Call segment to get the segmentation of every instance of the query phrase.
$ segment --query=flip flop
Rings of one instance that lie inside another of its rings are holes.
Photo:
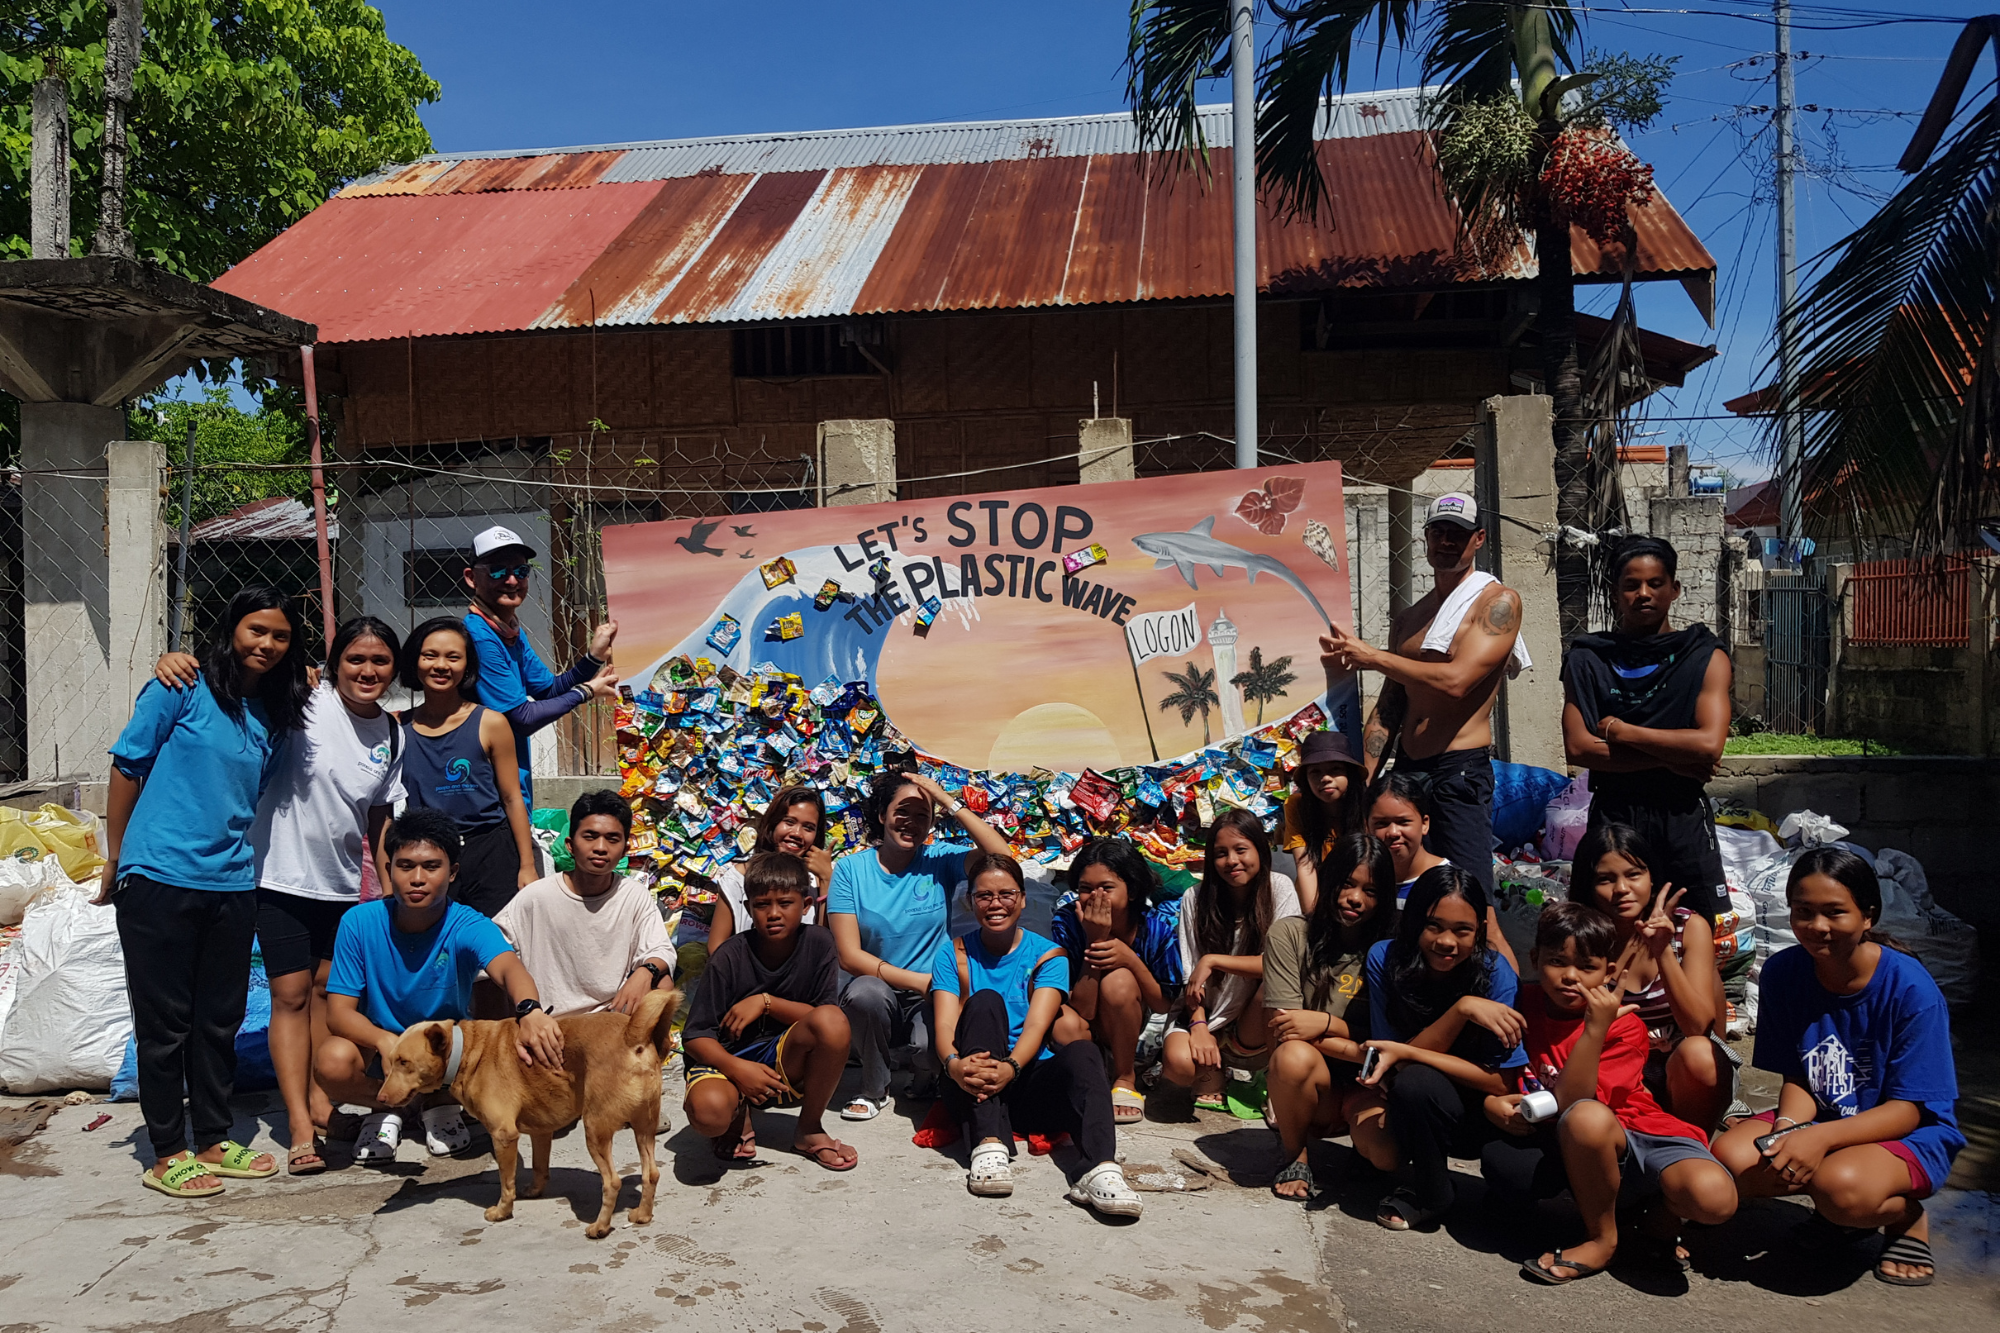
[[[1683,1274],[1691,1272],[1693,1267],[1691,1257],[1683,1252],[1684,1244],[1680,1237],[1665,1238],[1639,1233],[1621,1242],[1621,1251],[1635,1246],[1638,1252],[1634,1257],[1644,1262],[1651,1262],[1661,1267],[1673,1269]]]
[[[145,1186],[174,1198],[191,1199],[205,1198],[223,1193],[225,1187],[219,1183],[204,1189],[190,1189],[185,1187],[187,1181],[198,1176],[215,1174],[212,1166],[198,1161],[190,1155],[170,1165],[164,1173],[155,1175],[151,1169],[143,1170],[140,1177]]]
[[[1910,1287],[1921,1287],[1931,1285],[1936,1275],[1935,1259],[1927,1241],[1904,1235],[1890,1240],[1878,1257],[1873,1272],[1878,1281],[1891,1285]],[[1886,1273],[1883,1266],[1888,1263],[1898,1263],[1910,1266],[1924,1266],[1930,1268],[1930,1273],[1920,1277],[1903,1277]]]
[[[1304,1158],[1293,1161],[1278,1173],[1272,1183],[1272,1193],[1276,1197],[1289,1202],[1307,1203],[1317,1199],[1322,1191],[1311,1168]],[[1280,1194],[1277,1189],[1278,1185],[1302,1180],[1307,1186],[1307,1191],[1303,1196]]]
[[[1112,1095],[1113,1119],[1115,1124],[1128,1124],[1140,1122],[1144,1119],[1145,1098],[1135,1090],[1114,1086],[1111,1091]]]
[[[886,1098],[879,1100],[858,1096],[845,1105],[840,1113],[843,1119],[851,1121],[869,1121],[880,1115],[886,1102]]]
[[[316,1175],[327,1170],[329,1166],[320,1153],[318,1139],[306,1145],[296,1145],[288,1150],[286,1168],[288,1174],[294,1176]]]
[[[835,1140],[815,1147],[809,1147],[793,1144],[790,1151],[814,1161],[824,1169],[837,1172],[852,1170],[858,1163],[858,1151],[852,1160],[842,1161],[837,1154],[843,1151],[854,1152],[851,1146]],[[829,1152],[836,1155],[830,1162],[826,1156]]]
[[[275,1160],[269,1168],[261,1170],[252,1169],[251,1164],[260,1154],[256,1151],[233,1141],[225,1140],[219,1145],[223,1150],[223,1156],[219,1162],[203,1164],[209,1174],[219,1177],[245,1179],[264,1179],[277,1175],[280,1169]]]
[[[1193,1106],[1198,1111],[1205,1111],[1226,1113],[1229,1109],[1226,1097],[1221,1091],[1197,1095],[1194,1099]]]
[[[722,1135],[714,1136],[711,1140],[713,1156],[726,1163],[755,1161],[757,1154],[757,1142],[748,1103],[740,1103],[736,1116]]]
[[[1442,1217],[1447,1210],[1429,1211],[1420,1207],[1412,1190],[1405,1187],[1394,1190],[1380,1201],[1376,1216],[1377,1224],[1390,1231],[1408,1231],[1427,1227]]]
[[[1522,1261],[1521,1270],[1525,1276],[1547,1285],[1562,1285],[1597,1275],[1605,1270],[1601,1267],[1595,1267],[1565,1258],[1561,1249],[1553,1250],[1550,1266],[1543,1267],[1538,1259]],[[1558,1266],[1573,1270],[1571,1276],[1565,1277],[1553,1271]]]

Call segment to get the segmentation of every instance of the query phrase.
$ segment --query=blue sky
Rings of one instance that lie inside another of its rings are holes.
[[[440,151],[548,146],[749,132],[1122,110],[1126,9],[1121,0],[1015,0],[1002,6],[874,0],[692,5],[681,0],[574,0],[563,7],[517,0],[378,0],[393,38],[411,48],[445,90],[423,116]],[[1721,348],[1721,358],[1653,406],[1655,441],[1687,440],[1695,457],[1748,477],[1768,473],[1757,429],[1726,417],[1722,402],[1762,381],[1775,307],[1771,117],[1751,109],[1774,101],[1767,5],[1751,0],[1674,0],[1615,1],[1586,15],[1586,46],[1681,57],[1666,115],[1631,142],[1722,265],[1719,327],[1709,331],[1676,284],[1658,284],[1641,291],[1640,318],[1649,328]],[[1862,24],[1889,12],[1882,0],[1831,0],[1797,10],[1798,101],[1829,109],[1800,115],[1808,174],[1797,193],[1801,255],[1816,255],[1865,218],[1901,178],[1893,168],[1958,31],[1943,23]],[[1357,89],[1414,84],[1415,64],[1392,51],[1358,71]],[[1923,0],[1900,6],[1902,15],[1972,16],[1991,0]],[[1586,308],[1608,309],[1609,292],[1589,297]]]

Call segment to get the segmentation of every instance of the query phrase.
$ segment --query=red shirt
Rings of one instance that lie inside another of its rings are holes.
[[[1636,1013],[1615,1018],[1606,1035],[1598,1062],[1596,1098],[1611,1109],[1624,1129],[1653,1135],[1687,1137],[1707,1146],[1708,1136],[1692,1125],[1661,1108],[1643,1082],[1643,1071],[1651,1049],[1647,1026]],[[1538,989],[1523,990],[1520,1007],[1526,1018],[1525,1048],[1529,1062],[1522,1073],[1523,1084],[1531,1075],[1546,1090],[1555,1092],[1562,1070],[1585,1029],[1584,1016],[1553,1013]]]

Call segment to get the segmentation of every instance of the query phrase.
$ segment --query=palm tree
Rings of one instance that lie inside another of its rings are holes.
[[[1288,686],[1298,678],[1288,670],[1292,656],[1277,658],[1267,665],[1263,662],[1260,647],[1253,646],[1250,651],[1248,669],[1237,674],[1230,679],[1231,684],[1241,689],[1244,698],[1257,703],[1257,726],[1263,725],[1265,703],[1283,696]]]
[[[1433,90],[1427,108],[1442,186],[1460,212],[1463,247],[1488,268],[1534,233],[1539,303],[1536,320],[1546,392],[1553,398],[1558,523],[1588,532],[1606,525],[1596,497],[1608,493],[1616,474],[1609,450],[1592,451],[1576,339],[1571,223],[1609,240],[1630,240],[1625,208],[1650,189],[1650,173],[1631,158],[1610,131],[1641,128],[1659,113],[1659,92],[1671,74],[1671,60],[1592,56],[1593,72],[1577,72],[1569,51],[1580,30],[1568,0],[1518,4],[1481,0],[1301,0],[1294,6],[1266,0],[1279,21],[1278,38],[1260,63],[1255,148],[1260,183],[1287,215],[1315,216],[1331,208],[1313,137],[1324,97],[1347,90],[1357,43],[1419,51],[1422,83]],[[1173,163],[1206,167],[1206,150],[1195,103],[1198,83],[1229,71],[1230,4],[1222,0],[1131,0],[1127,90],[1143,148],[1165,150]],[[1584,547],[1564,543],[1556,558],[1563,638],[1586,629],[1590,565]],[[1570,207],[1585,179],[1618,188],[1591,190],[1606,203],[1587,217]]]
[[[1216,672],[1200,668],[1190,660],[1182,672],[1164,671],[1163,676],[1177,688],[1159,702],[1160,711],[1179,710],[1181,723],[1186,726],[1197,711],[1202,715],[1205,747],[1211,740],[1209,719],[1211,707],[1219,705],[1219,697],[1214,689]]]
[[[2000,491],[2000,374],[1991,337],[2000,255],[2000,98],[1978,107],[1946,141],[1970,76],[1988,42],[2000,43],[2000,21],[1985,16],[1966,23],[1918,130],[1898,165],[1911,177],[1873,217],[1828,252],[1829,264],[1798,304],[1798,403],[1779,405],[1804,416],[1802,493],[1823,518],[1859,526],[1862,512],[1872,514],[1872,531],[1912,533],[1920,549],[1934,553],[1970,540]],[[1773,431],[1782,430],[1782,410],[1771,422]]]

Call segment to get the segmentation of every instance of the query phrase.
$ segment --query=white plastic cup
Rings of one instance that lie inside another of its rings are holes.
[[[1558,1115],[1560,1108],[1556,1094],[1544,1090],[1527,1093],[1520,1105],[1522,1117],[1531,1123],[1541,1123],[1554,1118]]]

